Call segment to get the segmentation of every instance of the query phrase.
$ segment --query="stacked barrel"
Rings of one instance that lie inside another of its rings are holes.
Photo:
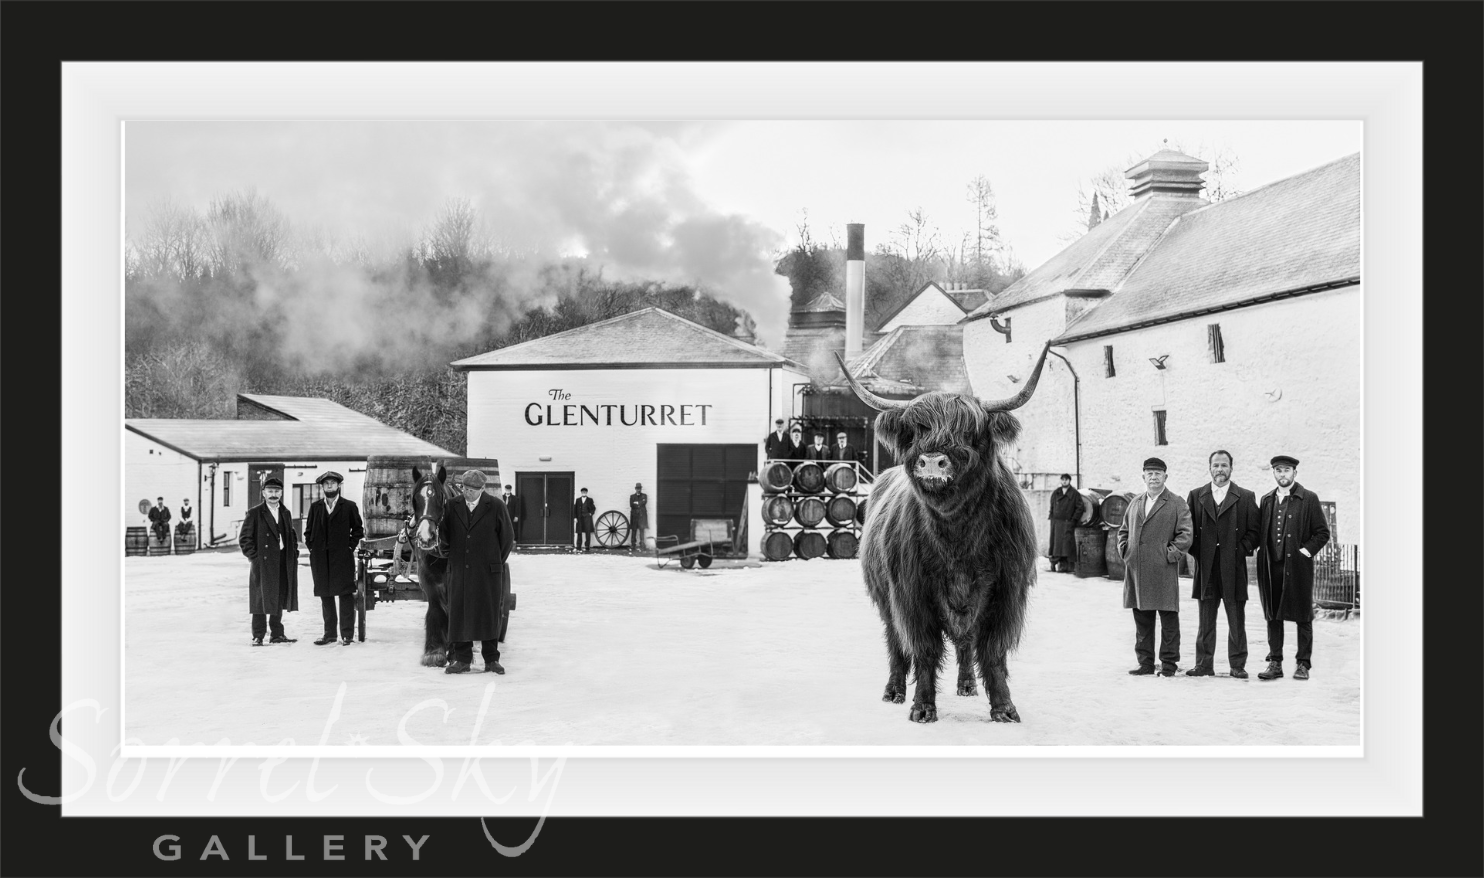
[[[792,556],[807,560],[824,556],[840,559],[857,557],[864,499],[860,491],[859,473],[856,464],[847,462],[770,460],[765,462],[759,481],[763,491],[762,512],[765,528],[762,550],[765,560],[782,561]]]

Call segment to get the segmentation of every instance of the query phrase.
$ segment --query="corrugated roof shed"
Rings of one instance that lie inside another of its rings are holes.
[[[743,368],[800,367],[785,357],[707,328],[663,310],[653,307],[453,362],[453,368],[461,370],[513,369],[540,369],[655,368]]]
[[[1229,307],[1286,292],[1358,282],[1360,274],[1360,154],[1356,154],[1181,216],[1110,297],[1069,325],[1058,341],[1112,332],[1181,315]]]

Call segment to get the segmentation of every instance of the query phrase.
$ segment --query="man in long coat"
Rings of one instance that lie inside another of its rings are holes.
[[[523,521],[525,517],[524,508],[524,496],[513,493],[511,485],[505,485],[502,499],[512,520],[514,537],[518,543],[521,539]]]
[[[629,521],[629,530],[631,551],[643,550],[645,546],[643,539],[643,532],[649,527],[647,506],[648,500],[647,494],[643,492],[641,483],[636,483],[634,492],[629,499],[630,508]]]
[[[595,505],[586,488],[581,488],[579,497],[575,500],[572,514],[574,522],[574,551],[579,550],[590,551],[594,525]]]
[[[1074,528],[1076,520],[1080,518],[1083,511],[1083,499],[1080,493],[1071,488],[1071,475],[1062,473],[1060,487],[1053,492],[1050,498],[1050,544],[1048,550],[1052,571],[1057,572],[1059,565],[1071,566],[1068,560],[1076,555]]]
[[[789,459],[793,451],[793,446],[786,431],[784,418],[776,418],[774,424],[774,430],[768,434],[764,441],[765,459],[769,460],[778,459]]]
[[[1247,556],[1258,546],[1261,531],[1255,493],[1230,482],[1233,463],[1230,452],[1218,449],[1207,458],[1212,481],[1188,494],[1187,502],[1193,521],[1193,538],[1190,550],[1195,559],[1192,596],[1199,602],[1200,612],[1196,648],[1196,666],[1187,672],[1187,676],[1214,676],[1214,655],[1218,606],[1224,604],[1228,628],[1228,658],[1231,677],[1247,679],[1245,667],[1248,652],[1245,628],[1245,603],[1247,599]]]
[[[282,613],[298,611],[297,589],[298,541],[291,515],[281,502],[283,487],[280,479],[270,476],[263,481],[262,502],[247,511],[240,530],[239,546],[250,562],[249,597],[253,645],[261,647],[265,635],[271,630],[270,643],[293,643],[296,639],[287,637],[282,622]]]
[[[364,534],[363,522],[356,503],[340,496],[343,478],[338,472],[328,471],[315,480],[321,487],[323,497],[311,504],[304,524],[304,542],[309,551],[314,593],[321,599],[324,630],[322,637],[314,642],[317,646],[332,643],[337,639],[337,602],[338,606],[338,637],[343,645],[352,645],[355,625],[354,601],[356,589],[354,552]]]
[[[1178,618],[1179,594],[1178,571],[1180,561],[1192,540],[1191,512],[1183,500],[1164,487],[1167,471],[1165,463],[1156,457],[1144,461],[1143,474],[1146,492],[1131,501],[1117,533],[1118,551],[1126,563],[1124,582],[1124,605],[1133,611],[1136,627],[1135,651],[1140,665],[1128,672],[1133,675],[1155,674],[1153,641],[1156,611],[1161,629],[1160,674],[1167,677],[1175,674],[1179,657],[1180,635]]]
[[[1259,679],[1268,680],[1283,677],[1282,656],[1284,641],[1284,620],[1297,623],[1296,680],[1308,680],[1310,675],[1313,634],[1313,558],[1330,540],[1330,531],[1318,496],[1295,481],[1298,459],[1280,454],[1270,460],[1277,487],[1262,498],[1260,510],[1261,537],[1258,548],[1258,586],[1266,620],[1269,645],[1267,668],[1258,674]]]
[[[152,524],[152,530],[157,540],[164,543],[167,539],[169,534],[168,525],[171,519],[171,513],[162,496],[157,498],[157,505],[149,510],[149,519]]]
[[[469,470],[460,479],[462,498],[446,503],[438,528],[438,541],[447,561],[446,583],[448,606],[449,662],[444,671],[449,674],[467,673],[472,668],[472,641],[479,640],[486,672],[505,674],[499,659],[498,640],[504,577],[508,575],[506,562],[514,544],[512,523],[504,503],[482,491],[487,478],[478,470]]]

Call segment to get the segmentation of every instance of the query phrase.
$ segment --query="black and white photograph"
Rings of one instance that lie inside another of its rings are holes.
[[[132,744],[463,745],[806,747],[1230,747],[1259,756],[1290,747],[1361,746],[1363,319],[1362,124],[1350,119],[1067,120],[133,120],[123,124],[123,733]]]

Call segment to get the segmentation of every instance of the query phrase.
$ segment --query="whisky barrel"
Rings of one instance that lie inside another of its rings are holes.
[[[184,555],[191,554],[195,551],[196,545],[196,534],[193,525],[183,530],[176,530],[174,536],[174,553],[177,555]]]
[[[774,531],[767,534],[763,541],[763,555],[766,560],[773,561],[782,561],[787,559],[793,551],[793,539],[787,531]]]
[[[1090,526],[1077,526],[1074,530],[1076,554],[1073,567],[1074,576],[1081,578],[1107,575],[1106,546],[1108,538],[1108,531],[1098,523]]]
[[[778,494],[765,497],[763,501],[763,515],[766,523],[773,526],[782,526],[790,523],[794,514],[794,503],[787,495]]]
[[[846,527],[855,522],[856,510],[856,503],[854,499],[843,494],[832,497],[827,505],[826,517],[831,524],[840,527]]]
[[[794,552],[799,558],[807,560],[823,556],[827,550],[826,539],[823,534],[817,531],[805,531],[800,533],[794,541]]]
[[[143,556],[147,554],[149,539],[148,527],[143,526],[126,527],[126,535],[125,556]]]
[[[822,491],[825,485],[824,471],[816,462],[806,462],[798,465],[793,474],[793,485],[798,491],[808,494],[816,494]]]
[[[847,559],[856,557],[859,546],[858,535],[849,529],[840,529],[832,532],[828,538],[828,553],[831,558],[840,559]]]
[[[1098,510],[1098,515],[1101,521],[1109,527],[1115,529],[1121,525],[1125,512],[1134,494],[1125,492],[1123,493],[1110,493],[1103,497]]]
[[[765,494],[779,493],[788,489],[793,479],[793,467],[785,461],[774,460],[765,462],[765,466],[759,476],[759,484]]]
[[[825,473],[825,482],[830,491],[834,493],[841,493],[853,491],[858,483],[858,477],[854,464],[848,463],[838,463],[829,467]]]
[[[801,497],[796,505],[795,518],[799,524],[809,527],[816,527],[824,520],[827,510],[825,501],[819,497]]]
[[[396,535],[407,520],[414,517],[413,495],[415,483],[412,473],[414,467],[423,472],[431,468],[432,462],[428,457],[379,455],[368,457],[360,510],[363,520],[366,539],[378,539]]]

